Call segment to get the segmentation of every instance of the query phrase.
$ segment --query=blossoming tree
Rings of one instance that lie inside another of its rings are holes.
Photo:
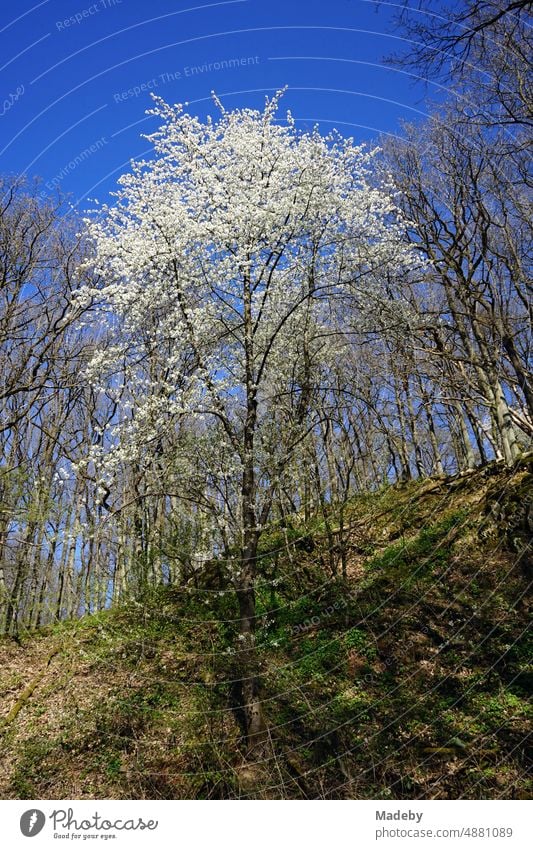
[[[381,302],[381,282],[387,275],[413,263],[402,237],[402,226],[389,194],[372,179],[372,153],[335,134],[323,138],[317,129],[300,133],[289,113],[283,122],[276,118],[279,94],[260,111],[243,109],[227,112],[215,97],[220,116],[205,122],[157,98],[151,112],[162,124],[149,138],[154,148],[153,159],[132,163],[130,172],[121,177],[113,205],[105,205],[89,223],[96,254],[96,267],[105,282],[98,295],[105,298],[114,317],[120,318],[123,336],[116,353],[131,358],[130,383],[138,378],[138,363],[159,360],[158,369],[144,368],[142,386],[129,389],[136,416],[121,419],[121,441],[113,451],[113,462],[128,454],[144,459],[178,420],[197,436],[192,450],[179,458],[181,495],[197,491],[200,508],[210,515],[225,544],[216,550],[234,553],[232,576],[239,607],[241,692],[248,742],[255,751],[264,744],[265,732],[254,661],[255,585],[260,569],[257,546],[271,512],[274,495],[304,441],[320,423],[324,405],[314,405],[315,392],[346,339],[345,314],[369,313]],[[108,350],[93,367],[97,370],[111,356]]]

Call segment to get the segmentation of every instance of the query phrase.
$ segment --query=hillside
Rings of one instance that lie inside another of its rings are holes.
[[[235,600],[216,571],[188,587],[153,587],[143,599],[99,614],[21,634],[19,642],[4,637],[0,643],[0,795],[5,798],[522,798],[527,796],[527,736],[532,713],[526,698],[532,682],[529,638],[531,561],[527,543],[533,526],[531,454],[510,470],[497,464],[460,476],[406,483],[352,498],[345,513],[347,547],[346,576],[331,574],[327,540],[336,532],[334,511],[328,518],[329,535],[322,518],[272,531],[263,541],[263,583],[257,594],[265,714],[269,723],[270,755],[258,765],[244,760],[239,723],[228,696],[235,673]]]

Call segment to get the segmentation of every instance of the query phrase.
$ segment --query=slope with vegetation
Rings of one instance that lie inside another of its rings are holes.
[[[268,734],[267,752],[258,762],[246,757],[238,704],[232,700],[232,680],[238,680],[238,607],[221,564],[210,562],[184,586],[152,586],[142,597],[96,614],[3,638],[0,649],[2,719],[0,733],[0,794],[7,798],[517,798],[527,796],[528,729],[532,714],[526,696],[532,684],[528,635],[533,456],[528,455],[510,470],[499,463],[458,475],[404,483],[353,497],[345,508],[342,540],[334,512],[306,520],[297,517],[264,535],[261,550],[263,582],[257,587],[257,645]]]
[[[498,797],[527,793],[527,541],[531,528],[532,377],[531,372],[531,105],[523,63],[531,47],[530,2],[470,0],[432,12],[434,0],[422,0],[416,9],[400,3],[398,21],[409,49],[397,62],[452,87],[422,122],[387,135],[378,148],[366,149],[335,131],[300,130],[291,112],[279,117],[280,90],[259,111],[244,105],[230,111],[214,96],[215,116],[205,120],[155,98],[149,158],[131,162],[111,199],[79,221],[64,197],[53,198],[21,176],[0,176],[0,489],[1,789],[10,797]]]

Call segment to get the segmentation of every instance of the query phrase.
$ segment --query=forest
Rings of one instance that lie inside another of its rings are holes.
[[[154,95],[150,112],[158,128],[146,136],[153,153],[125,170],[111,199],[81,212],[37,181],[9,173],[0,178],[0,786],[5,798],[526,798],[531,676],[528,647],[531,579],[533,388],[531,369],[531,3],[502,0],[468,0],[436,23],[399,9],[398,25],[415,46],[389,60],[404,71],[438,76],[447,86],[426,120],[403,124],[401,138],[384,136],[366,147],[337,132],[298,129],[280,90],[261,109],[229,108],[213,94],[212,117],[204,120]]]

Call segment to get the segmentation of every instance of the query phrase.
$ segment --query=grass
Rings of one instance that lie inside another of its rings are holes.
[[[352,528],[346,581],[325,576],[321,565],[326,543],[321,519],[302,529],[295,518],[287,550],[278,543],[288,529],[275,529],[264,541],[266,578],[257,593],[258,621],[257,643],[266,713],[275,757],[253,770],[243,768],[243,743],[229,703],[227,682],[235,676],[235,601],[231,593],[183,592],[183,588],[155,587],[135,602],[73,622],[60,623],[27,636],[21,647],[6,640],[0,643],[2,711],[5,715],[57,643],[62,649],[15,722],[0,738],[0,793],[7,798],[521,798],[531,792],[526,772],[531,711],[527,698],[532,679],[528,608],[523,600],[528,581],[522,550],[525,537],[518,507],[532,478],[526,469],[401,486],[354,497],[347,511]]]

